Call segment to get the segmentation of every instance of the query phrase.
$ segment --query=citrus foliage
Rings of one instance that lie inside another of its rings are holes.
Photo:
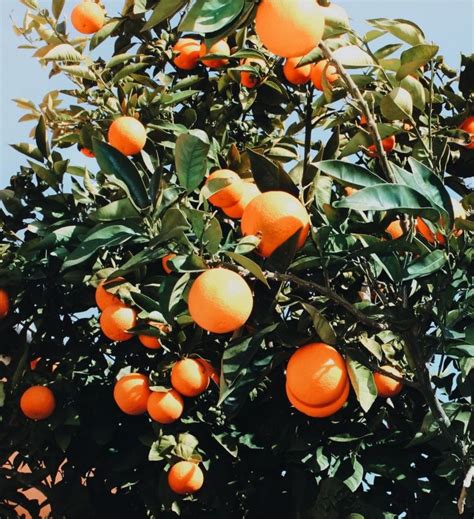
[[[122,13],[104,21],[96,10],[92,38],[80,35],[61,14],[65,1],[54,0],[50,11],[39,10],[35,0],[21,0],[29,8],[22,27],[14,28],[36,48],[34,55],[54,74],[63,74],[72,81],[69,90],[48,93],[40,106],[16,100],[27,112],[22,120],[35,121],[34,142],[13,145],[28,161],[0,193],[3,204],[0,253],[1,405],[1,516],[15,517],[21,507],[34,517],[99,517],[334,518],[457,517],[456,503],[472,460],[470,410],[473,360],[472,222],[467,215],[474,202],[465,181],[472,173],[474,158],[466,120],[470,114],[473,66],[468,57],[457,90],[452,72],[418,26],[406,20],[373,19],[368,33],[357,36],[335,6],[326,7],[325,43],[288,64],[261,45],[253,24],[259,3],[248,0],[126,0]],[[31,386],[48,386],[48,401],[39,421],[28,419],[20,409],[21,396]],[[265,44],[294,59],[293,34],[265,30]],[[90,168],[79,168],[62,156],[65,149],[76,148],[91,158]],[[337,363],[314,387],[304,374],[324,361]],[[305,21],[305,45],[323,32]],[[472,513],[472,493],[463,491],[464,514]],[[260,11],[260,26],[273,23],[268,11]],[[100,57],[107,44],[113,46],[113,56]],[[332,411],[312,418],[318,405]],[[317,351],[298,361],[294,352]],[[455,191],[464,208],[451,201]]]

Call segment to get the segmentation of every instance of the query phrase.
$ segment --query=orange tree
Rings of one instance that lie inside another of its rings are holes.
[[[367,34],[356,35],[341,7],[311,0],[126,0],[122,14],[106,16],[100,2],[80,2],[69,21],[62,14],[64,0],[53,0],[51,10],[39,9],[36,0],[21,0],[28,10],[22,25],[14,28],[52,75],[62,74],[71,81],[68,89],[48,93],[40,105],[18,100],[26,112],[22,120],[35,121],[34,142],[12,146],[29,158],[2,192],[0,272],[1,387],[1,517],[51,517],[318,518],[446,518],[472,515],[471,369],[474,332],[472,321],[472,197],[467,186],[474,165],[472,103],[474,65],[464,56],[462,75],[448,67],[418,26],[407,20],[374,19]],[[64,151],[90,156],[90,168],[77,167]]]

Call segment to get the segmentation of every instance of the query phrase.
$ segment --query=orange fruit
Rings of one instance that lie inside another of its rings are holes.
[[[311,80],[314,85],[318,90],[323,91],[323,74],[325,74],[325,77],[328,84],[331,85],[339,79],[339,75],[335,66],[331,65],[327,65],[329,60],[321,60],[313,66],[311,73]]]
[[[172,491],[181,495],[188,494],[192,494],[198,491],[202,486],[204,482],[204,476],[202,471],[199,466],[195,463],[187,461],[180,461],[172,466],[168,473],[168,484]]]
[[[136,311],[133,309],[124,305],[112,305],[106,307],[100,317],[100,326],[103,333],[112,341],[123,342],[130,339],[134,336],[126,331],[136,326]]]
[[[287,382],[289,390],[297,399],[310,406],[324,406],[339,398],[344,390],[348,379],[346,366],[343,358],[335,348],[323,343],[311,343],[297,349],[290,358],[287,368]]]
[[[402,382],[396,380],[391,378],[386,375],[376,372],[374,375],[374,380],[377,390],[379,396],[384,397],[391,397],[395,396],[401,392],[403,386]],[[402,376],[402,375],[398,369],[389,365],[385,365],[387,366],[382,366],[382,369],[395,375]]]
[[[209,175],[206,181],[206,184],[211,181],[217,179],[225,179],[231,182],[229,185],[219,190],[208,198],[209,202],[213,205],[220,208],[232,206],[239,202],[244,193],[244,183],[237,173],[227,169],[225,169],[216,171]]]
[[[200,47],[200,54],[199,54],[201,58],[209,54],[214,54],[226,56],[230,56],[230,48],[225,40],[220,40],[212,45],[208,50],[204,42]],[[202,59],[203,64],[210,68],[217,69],[222,67],[228,64],[228,60],[223,58],[216,58],[214,59]]]
[[[285,63],[283,69],[283,73],[285,77],[288,82],[294,85],[301,85],[306,83],[310,80],[312,68],[311,64],[303,65],[305,66],[298,67],[298,63],[301,61],[302,57],[295,57],[293,58],[288,58]]]
[[[387,227],[385,231],[390,235],[392,239],[397,239],[403,236],[404,233],[402,227],[400,220],[396,220],[392,222],[391,222],[389,226]]]
[[[274,54],[287,58],[303,56],[318,46],[322,39],[325,26],[324,16],[322,10],[315,0],[262,0],[258,6],[256,17],[256,31],[263,45]]]
[[[229,217],[235,219],[240,219],[242,216],[244,211],[247,206],[254,198],[260,194],[260,191],[256,185],[251,183],[243,182],[243,186],[244,190],[243,194],[239,201],[234,205],[222,208],[223,212]]]
[[[113,285],[113,288],[118,287],[119,282],[125,283],[125,278],[120,277],[109,280],[101,280],[96,289],[95,296],[96,303],[98,307],[102,312],[105,308],[112,305],[125,306],[123,302],[115,295],[107,290],[107,286]]]
[[[258,85],[260,80],[258,75],[252,72],[246,71],[241,71],[241,84],[246,87],[250,89],[254,88]],[[266,63],[263,59],[253,58],[249,58],[242,61],[242,65],[258,66],[262,69],[266,68]]]
[[[113,392],[113,396],[116,403],[123,413],[130,415],[139,415],[145,413],[147,409],[147,403],[151,393],[149,386],[149,380],[147,376],[139,373],[132,373],[124,376],[118,380],[115,384]]]
[[[125,155],[135,155],[141,152],[145,145],[147,137],[145,128],[141,122],[132,117],[124,116],[118,118],[109,126],[108,137],[109,144]]]
[[[20,402],[20,407],[24,415],[31,419],[38,420],[42,420],[47,418],[52,415],[56,406],[56,402],[54,394],[48,387],[37,385],[38,386],[33,386],[26,390],[21,397]]]
[[[360,117],[360,125],[363,126],[367,125],[367,119],[365,115],[366,114],[362,114]]]
[[[4,319],[8,314],[10,310],[10,303],[9,296],[6,290],[2,289],[0,289],[0,319]]]
[[[105,20],[105,13],[102,7],[93,2],[83,1],[74,7],[71,13],[71,20],[72,24],[77,31],[83,34],[92,34],[97,32],[104,26]]]
[[[382,140],[382,146],[386,153],[390,153],[394,148],[396,144],[396,139],[394,135],[393,135]],[[375,144],[372,145],[368,147],[368,152],[369,156],[376,158],[378,155]]]
[[[95,154],[90,150],[87,148],[84,147],[80,150],[82,154],[89,158],[95,158]]]
[[[163,257],[161,261],[163,270],[164,270],[166,274],[168,274],[172,273],[172,271],[170,267],[168,265],[168,261],[176,257],[176,254],[172,253],[170,253]]]
[[[177,68],[184,70],[193,70],[199,65],[200,49],[201,45],[199,41],[192,38],[180,38],[176,43],[173,48],[174,57],[173,62]]]
[[[348,186],[347,185],[344,189],[346,196],[351,196],[353,194],[358,192],[358,189]]]
[[[182,396],[175,390],[173,389],[168,391],[164,391],[152,392],[148,399],[147,407],[148,413],[153,420],[162,424],[169,424],[174,422],[180,418],[184,409],[184,402]]]
[[[446,245],[446,238],[441,232],[433,233],[424,220],[420,217],[418,217],[416,223],[416,228],[419,233],[432,245],[437,242],[441,245]],[[455,199],[451,199],[453,209],[454,218],[466,219],[466,213],[462,205],[459,201]],[[462,230],[458,229],[453,232],[454,236],[458,237],[462,234]],[[444,223],[443,219],[440,219],[439,224],[442,227],[444,227]]]
[[[470,116],[462,122],[462,124],[458,127],[462,130],[470,134],[471,135],[471,139],[470,143],[469,143],[464,146],[468,149],[474,149],[474,116]]]
[[[297,198],[283,191],[268,191],[257,196],[247,205],[243,213],[241,225],[243,235],[259,235],[261,240],[257,251],[264,257],[268,257],[281,245],[300,229],[297,247],[302,248],[310,229],[310,218],[305,208]]]
[[[191,397],[197,396],[205,391],[209,385],[210,380],[208,372],[205,366],[197,359],[187,358],[179,361],[174,364],[171,371],[171,383],[174,389],[184,396]]]
[[[200,363],[201,363],[204,368],[210,379],[211,380],[219,387],[220,380],[219,379],[219,374],[218,372],[213,366],[210,362],[205,359],[201,358],[197,358],[199,359],[195,359]]]
[[[161,348],[161,343],[158,337],[141,334],[138,337],[142,345],[150,349],[157,349]],[[157,328],[161,331],[166,333],[170,331],[169,327],[162,323],[154,322],[150,322],[149,325]]]
[[[235,331],[245,324],[252,311],[253,305],[253,299],[251,291],[245,280],[238,274],[230,270],[222,268],[214,268],[200,274],[191,287],[188,298],[188,306],[189,312],[194,322],[207,331],[220,334]]]

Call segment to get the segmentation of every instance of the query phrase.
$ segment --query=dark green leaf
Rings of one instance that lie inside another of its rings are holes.
[[[246,269],[269,288],[268,282],[262,270],[259,265],[250,259],[243,255],[232,252],[228,252],[225,254]]]
[[[41,116],[36,127],[35,134],[35,138],[38,148],[42,154],[45,159],[49,156],[49,147],[47,139],[46,124],[43,116]]]
[[[204,141],[195,135],[189,134],[182,134],[177,138],[175,149],[175,162],[177,175],[181,185],[189,192],[197,188],[205,177],[207,170],[207,155],[210,147],[209,142]]]
[[[242,12],[244,5],[244,0],[235,0],[231,1],[225,0],[196,0],[192,7],[182,21],[179,27],[179,31],[198,32],[205,34],[212,33],[219,31],[231,23]]]
[[[364,167],[343,161],[335,160],[327,160],[315,164],[324,174],[340,180],[342,185],[354,187],[358,188],[363,187],[368,187],[383,184],[384,180]]]
[[[447,257],[444,251],[440,250],[436,250],[423,257],[415,260],[415,261],[408,265],[405,273],[404,280],[408,280],[423,277],[431,274],[442,268],[447,263]]]
[[[374,380],[372,371],[368,368],[356,360],[347,357],[347,362],[348,372],[350,379],[358,400],[363,410],[367,412],[371,407],[377,397],[377,391]]]
[[[152,14],[150,18],[141,31],[145,31],[151,29],[162,22],[170,18],[189,2],[189,0],[160,0],[155,7]]]
[[[296,186],[292,181],[290,177],[284,170],[280,163],[276,163],[269,159],[265,156],[253,150],[248,149],[247,152],[251,162],[253,176],[258,187],[262,192],[278,190],[287,192],[295,196],[298,196],[298,190]]]

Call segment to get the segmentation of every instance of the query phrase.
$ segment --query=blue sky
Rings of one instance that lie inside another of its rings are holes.
[[[19,23],[22,18],[25,8],[18,0],[0,0],[1,28],[0,93],[1,101],[0,150],[0,187],[4,186],[11,175],[15,174],[25,158],[7,145],[27,140],[32,123],[17,123],[23,112],[10,99],[15,98],[25,98],[38,103],[47,91],[68,87],[70,83],[59,76],[48,80],[48,70],[40,66],[36,59],[31,57],[32,51],[17,49],[24,42],[12,32],[10,17]],[[346,8],[351,19],[353,27],[360,32],[368,30],[368,26],[362,21],[366,19],[380,17],[409,19],[420,25],[424,31],[428,41],[433,41],[439,45],[447,63],[454,67],[459,67],[461,53],[470,54],[474,52],[474,0],[338,0],[338,4]],[[109,15],[113,16],[120,12],[124,0],[103,0]],[[92,162],[72,148],[67,155],[75,164],[92,166]],[[69,19],[69,13],[78,0],[66,0],[65,14]],[[41,7],[50,8],[52,0],[38,0]],[[96,52],[103,53],[107,47],[100,46]]]

